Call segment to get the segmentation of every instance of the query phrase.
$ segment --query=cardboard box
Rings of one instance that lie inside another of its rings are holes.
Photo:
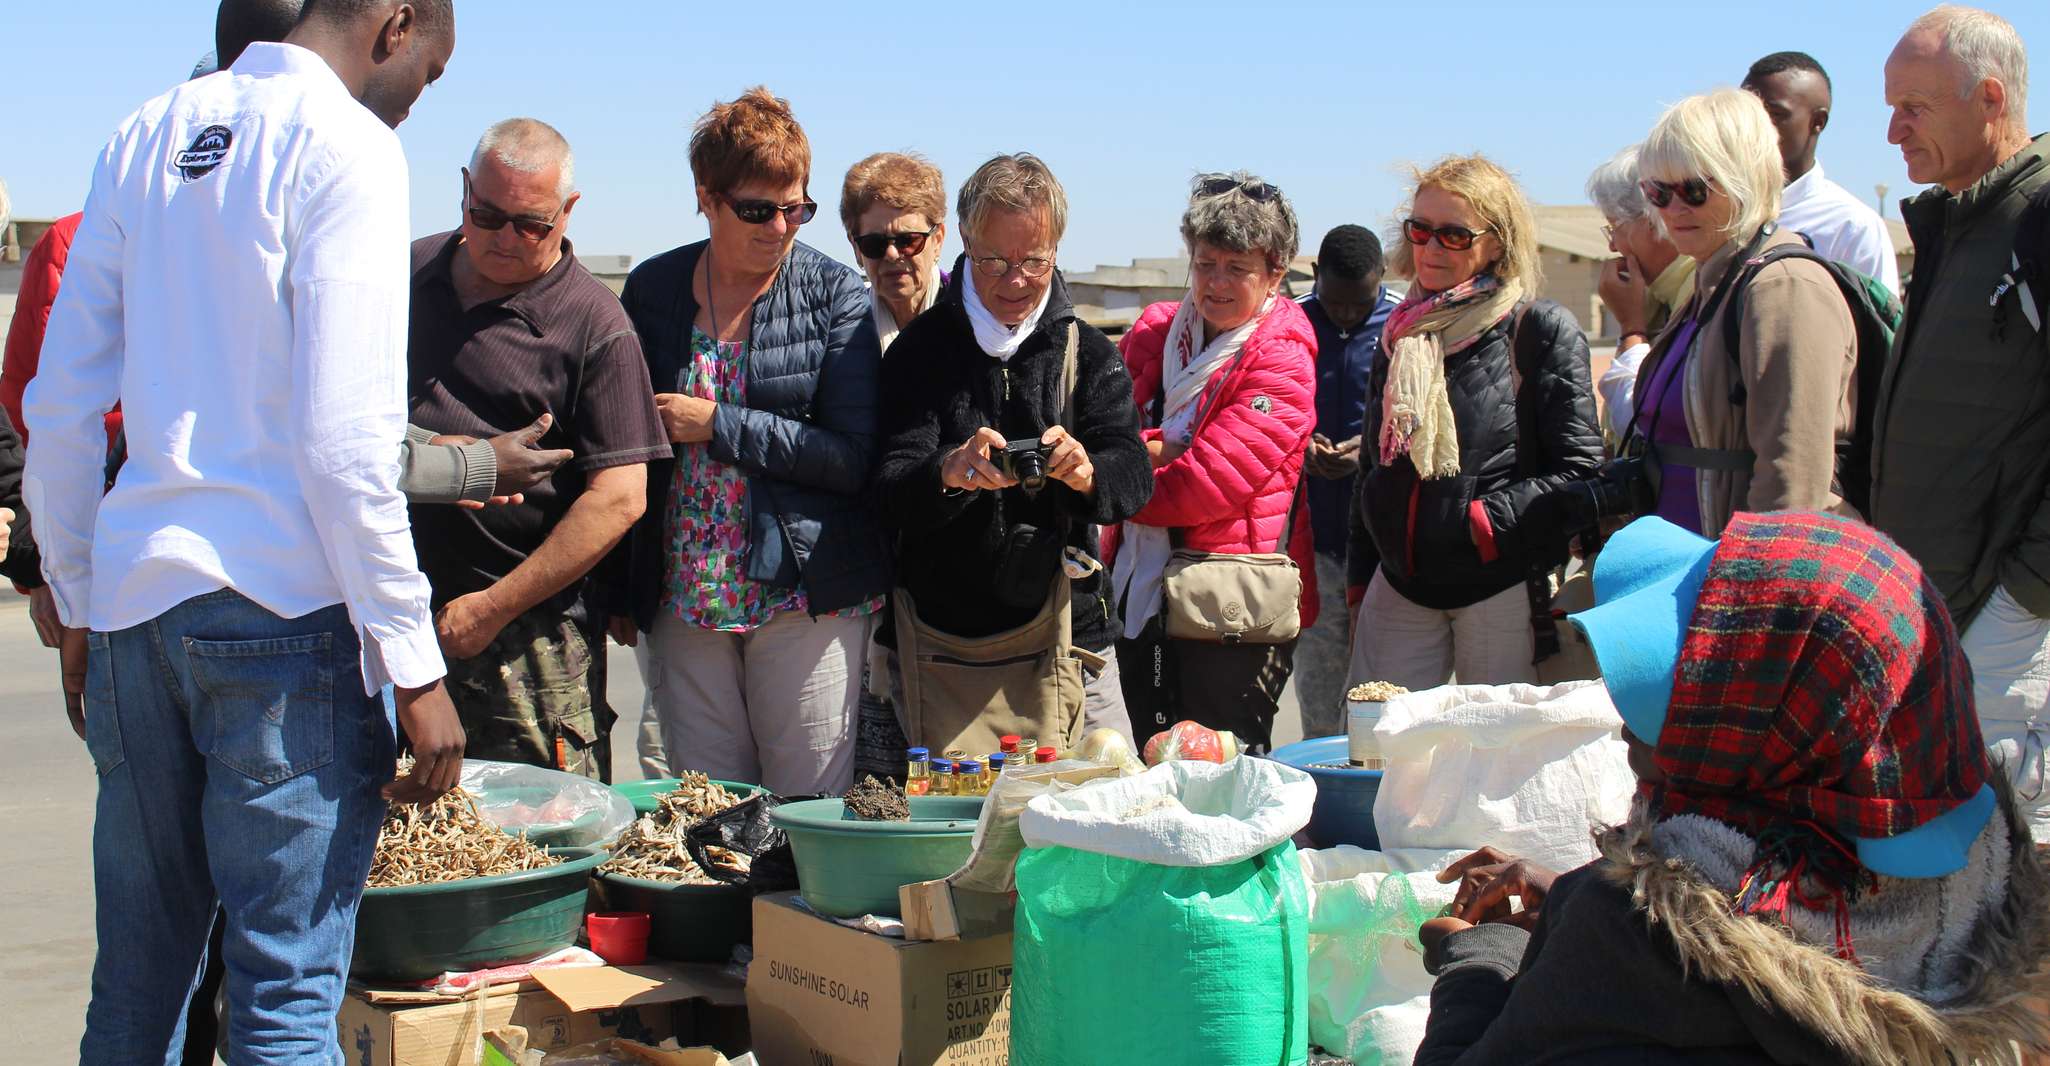
[[[763,1066],[1005,1066],[1009,1059],[1011,934],[942,942],[910,942],[847,928],[798,907],[787,893],[756,899],[754,951],[746,988],[755,1053]]]
[[[338,1015],[338,1040],[347,1066],[475,1066],[483,1033],[512,1024],[528,1029],[532,1047],[553,1050],[616,1037],[655,1043],[678,1033],[679,1008],[687,1018],[691,1001],[733,1004],[741,1000],[744,992],[712,967],[658,966],[543,971],[540,978],[490,989],[483,995],[461,1000],[422,992],[352,988]]]

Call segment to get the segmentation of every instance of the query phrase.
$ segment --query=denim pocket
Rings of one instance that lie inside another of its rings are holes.
[[[125,761],[125,749],[122,739],[115,696],[110,640],[107,634],[94,631],[87,634],[88,657],[85,695],[85,742],[98,774],[103,777],[111,773]]]
[[[315,633],[291,637],[238,641],[183,640],[195,684],[207,700],[213,721],[212,758],[262,784],[276,784],[327,765],[334,759],[333,634]]]

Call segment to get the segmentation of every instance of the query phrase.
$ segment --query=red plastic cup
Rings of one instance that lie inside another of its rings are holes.
[[[651,926],[651,915],[641,912],[604,912],[587,915],[587,933],[592,950],[610,965],[636,965],[646,962]]]

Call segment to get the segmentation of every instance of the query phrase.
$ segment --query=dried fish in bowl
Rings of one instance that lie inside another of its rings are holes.
[[[562,862],[519,834],[509,834],[481,817],[471,796],[458,786],[428,805],[390,804],[379,834],[367,886],[372,889],[439,883],[553,867]],[[410,772],[410,758],[400,761],[399,776]]]
[[[611,858],[598,868],[600,872],[648,880],[685,884],[709,885],[722,883],[705,872],[690,856],[684,841],[687,831],[700,820],[739,804],[742,799],[697,771],[681,774],[679,788],[659,797],[657,809],[638,818],[613,845]],[[724,871],[743,875],[748,872],[751,857],[717,847],[706,847],[706,854]]]

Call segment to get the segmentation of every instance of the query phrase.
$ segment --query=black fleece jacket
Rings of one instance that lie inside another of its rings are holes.
[[[0,560],[0,574],[27,588],[40,587],[45,583],[40,573],[40,559],[30,528],[29,515],[23,501],[22,489],[25,449],[8,416],[0,411],[0,507],[11,509],[14,515],[9,527],[11,545],[4,560]]]
[[[1546,900],[1534,933],[1504,925],[1483,925],[1446,936],[1425,961],[1435,977],[1425,1038],[1414,1059],[1415,1066],[1531,1066],[1568,1063],[1580,1066],[1756,1066],[1763,1063],[1832,1066],[1847,1061],[1819,1037],[1762,1005],[1743,990],[1687,974],[1667,933],[1655,930],[1623,890],[1605,882],[1590,865],[1560,876]]]
[[[1007,363],[991,358],[977,346],[963,303],[966,264],[958,262],[936,305],[905,327],[884,357],[882,372],[882,456],[876,480],[884,520],[896,537],[898,582],[910,592],[926,624],[969,638],[994,634],[1028,622],[1035,610],[1010,608],[995,599],[994,584],[1008,528],[1023,523],[1050,529],[1065,518],[1068,545],[1097,556],[1096,526],[1123,521],[1143,507],[1152,493],[1152,468],[1141,439],[1132,386],[1120,354],[1104,333],[1078,321],[1061,277],[1055,274],[1048,304],[1035,331]],[[1034,441],[1061,418],[1060,380],[1070,322],[1078,327],[1075,423],[1065,427],[1081,442],[1095,468],[1095,494],[1088,498],[1052,480],[1036,497],[1017,489],[950,494],[939,481],[946,456],[987,425],[1011,441]],[[1111,645],[1119,630],[1104,570],[1073,583],[1074,641],[1097,652]]]

